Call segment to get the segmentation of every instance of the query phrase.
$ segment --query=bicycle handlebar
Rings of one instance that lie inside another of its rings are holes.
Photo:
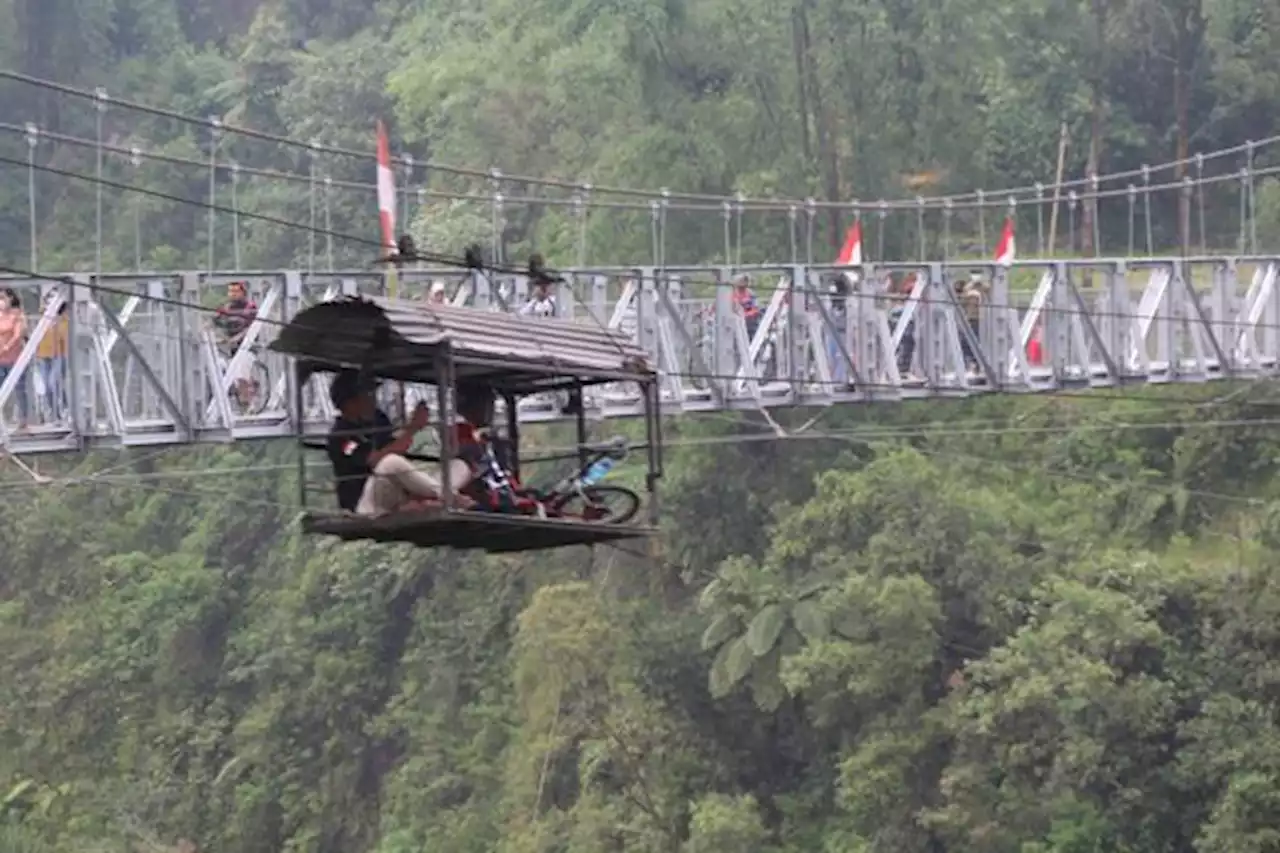
[[[625,436],[616,436],[607,442],[592,444],[588,444],[580,445],[580,449],[592,453],[602,453],[617,457],[625,456],[629,449],[629,443]]]
[[[626,456],[629,451],[629,443],[624,436],[618,436],[605,443],[580,445],[580,450],[584,450],[590,453],[601,453],[620,458]],[[440,456],[417,453],[410,451],[401,455],[410,460],[436,463],[440,462]],[[300,443],[305,448],[315,450],[327,450],[327,441],[323,439],[303,438]],[[537,462],[556,461],[562,459],[576,458],[577,453],[545,457],[537,457],[521,461],[533,463]]]

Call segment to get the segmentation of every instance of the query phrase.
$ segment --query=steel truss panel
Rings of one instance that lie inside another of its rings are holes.
[[[1154,383],[1274,377],[1280,355],[1280,256],[1065,261],[1029,260],[1003,266],[962,263],[868,264],[861,267],[641,268],[572,272],[558,288],[555,314],[624,331],[648,351],[661,374],[662,405],[667,414],[1022,393]],[[0,443],[14,454],[63,453],[104,446],[151,446],[282,438],[300,423],[308,434],[323,435],[334,416],[323,381],[315,377],[303,391],[303,410],[295,412],[287,362],[266,348],[279,328],[305,306],[346,294],[385,294],[386,280],[377,272],[311,274],[281,271],[211,275],[182,273],[66,277],[76,285],[12,278],[4,282],[20,294],[28,315],[28,341],[0,384]],[[408,269],[400,272],[401,295],[427,300],[433,282],[444,282],[447,302],[489,311],[518,311],[530,289],[524,278]],[[226,284],[247,279],[258,313],[236,345],[225,346],[211,320]],[[627,418],[643,411],[637,389],[605,385],[588,396],[591,418]],[[522,401],[520,416],[526,424],[562,420],[563,398],[546,395]],[[740,272],[750,273],[756,312],[744,313],[729,282]],[[436,401],[426,388],[407,387],[405,404]],[[55,350],[49,337],[60,322],[66,325],[66,351]],[[832,274],[844,275],[845,294],[831,292]],[[388,405],[399,409],[399,388],[388,390]],[[976,272],[977,308],[969,302]]]

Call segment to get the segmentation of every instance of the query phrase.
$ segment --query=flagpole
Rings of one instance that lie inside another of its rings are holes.
[[[1047,256],[1053,258],[1058,219],[1066,152],[1069,136],[1068,124],[1064,121],[1061,125],[1053,201],[1053,206],[1051,212],[1050,230]]]
[[[379,119],[376,124],[377,168],[377,197],[382,240],[392,262],[385,267],[386,294],[392,299],[399,299],[399,268],[402,261],[398,256],[396,233],[396,214],[397,196],[395,190],[395,178],[391,163],[389,142],[384,123]],[[399,382],[397,395],[398,419],[403,422],[408,420],[405,383]]]

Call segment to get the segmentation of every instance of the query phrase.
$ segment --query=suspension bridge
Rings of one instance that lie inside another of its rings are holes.
[[[1280,169],[1259,167],[1257,157],[1280,142],[1267,140],[1140,170],[989,193],[845,204],[802,199],[748,199],[602,187],[431,164],[488,183],[490,194],[451,192],[412,186],[412,159],[389,216],[406,222],[428,197],[456,198],[488,209],[493,224],[492,255],[502,258],[506,213],[516,204],[563,205],[582,228],[595,210],[647,212],[652,225],[652,256],[633,266],[590,267],[580,240],[578,264],[551,288],[555,316],[624,330],[647,349],[662,378],[662,404],[667,414],[877,402],[1272,377],[1280,357],[1280,257],[1259,250],[1254,186]],[[0,157],[0,167],[27,177],[30,260],[4,279],[29,317],[26,342],[0,382],[0,441],[13,454],[77,452],[92,446],[149,446],[271,439],[304,432],[323,435],[334,415],[323,386],[306,387],[299,407],[286,363],[267,348],[278,329],[308,304],[355,294],[448,302],[490,311],[517,311],[529,301],[530,280],[511,272],[406,267],[395,273],[336,269],[334,242],[354,242],[370,257],[384,241],[344,234],[332,225],[336,192],[358,193],[371,209],[378,184],[337,180],[316,166],[317,156],[373,159],[373,152],[352,152],[262,134],[36,80],[90,104],[97,123],[93,139],[0,122],[0,135],[25,147],[25,156]],[[48,179],[82,184],[94,190],[97,240],[79,272],[61,273],[41,268],[39,238]],[[207,255],[201,271],[141,272],[147,227],[123,198],[133,193],[207,214]],[[143,110],[209,131],[208,161],[185,160],[108,140],[103,116],[120,109]],[[303,269],[240,270],[241,227],[256,218],[308,234]],[[675,213],[723,220],[722,264],[682,266],[668,256]],[[233,132],[306,153],[312,160],[303,173],[256,169],[218,156],[218,140]],[[241,207],[235,189],[245,176],[300,185],[310,210],[304,222]],[[145,187],[136,174],[150,161],[208,170],[205,198],[174,197]],[[232,282],[246,282],[256,309],[239,342],[228,348],[210,319]],[[857,239],[830,265],[815,258],[815,229],[824,212],[853,217]],[[630,418],[640,405],[631,388],[604,386],[586,400],[593,418]],[[1205,197],[1228,192],[1240,198],[1230,255],[1208,249],[1223,242],[1222,223],[1205,223]],[[753,263],[743,252],[755,228],[786,235],[787,263]],[[104,270],[104,245],[123,231],[133,211],[134,271]],[[1003,222],[1009,238],[1016,219],[1038,258],[1017,259],[1011,243],[994,256],[987,240]],[[522,404],[523,421],[553,421],[563,416],[555,399],[531,398]],[[1160,255],[1158,234],[1190,213],[1198,228],[1183,229],[1178,250]],[[50,165],[44,146],[85,151],[91,164],[82,169]],[[1055,258],[1060,210],[1067,249],[1088,245],[1097,258]],[[863,222],[874,236],[869,262],[860,247]],[[435,395],[410,387],[406,398],[431,403]],[[66,348],[50,349],[51,336],[61,336]]]

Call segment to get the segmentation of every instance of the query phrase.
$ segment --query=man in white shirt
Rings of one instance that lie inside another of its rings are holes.
[[[556,317],[556,305],[555,298],[551,293],[551,280],[544,278],[535,278],[533,282],[533,291],[528,302],[520,309],[519,314],[523,316],[546,317]]]

